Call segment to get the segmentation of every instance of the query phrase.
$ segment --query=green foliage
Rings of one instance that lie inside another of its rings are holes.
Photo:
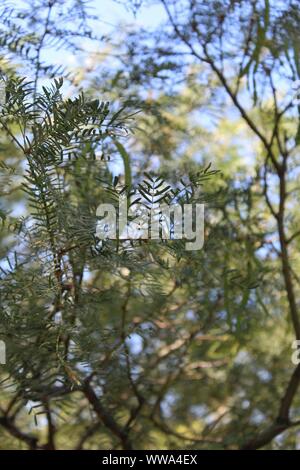
[[[79,54],[93,36],[86,1],[42,1],[3,3],[0,33],[2,80],[0,111],[0,304],[0,339],[6,341],[7,363],[0,366],[0,448],[77,449],[185,448],[190,449],[297,448],[299,403],[296,393],[299,375],[291,361],[291,343],[298,335],[299,262],[298,155],[299,107],[288,90],[299,75],[299,14],[292,0],[282,7],[272,2],[233,1],[217,2],[162,1],[169,23],[156,31],[128,30],[115,34],[100,63],[89,76],[83,65],[76,78],[58,63],[51,63],[52,48]],[[130,207],[140,201],[149,209],[158,203],[205,203],[205,249],[186,252],[184,240],[98,240],[96,210],[100,203],[112,202],[117,209],[120,195],[127,193]],[[138,16],[143,2],[128,2]]]

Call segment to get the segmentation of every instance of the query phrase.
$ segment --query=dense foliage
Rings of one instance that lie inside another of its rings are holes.
[[[38,0],[25,2],[3,2],[0,18],[1,71],[0,110],[1,231],[0,236],[0,340],[5,341],[7,360],[1,366],[0,449],[226,449],[296,449],[299,441],[300,405],[299,395],[300,367],[292,362],[293,342],[300,339],[299,298],[299,226],[298,195],[300,116],[298,91],[300,81],[299,0],[224,0],[123,2],[137,16],[148,9],[160,8],[157,23],[152,30],[130,25],[100,37],[93,33],[100,19],[83,0]],[[205,245],[201,251],[186,251],[184,240],[97,240],[97,206],[108,201],[116,205],[120,194],[140,187],[146,200],[175,198],[181,205],[187,201],[205,203]],[[69,54],[79,58],[80,67],[68,67],[53,54],[59,48],[62,59]]]

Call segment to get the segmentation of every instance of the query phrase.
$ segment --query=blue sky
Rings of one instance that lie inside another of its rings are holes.
[[[135,17],[132,12],[122,4],[111,0],[91,0],[91,4],[99,18],[100,19],[115,26],[121,23],[129,23],[145,27],[151,27],[155,26],[165,17],[165,13],[161,4],[157,2],[157,4],[153,5],[141,6]],[[111,27],[108,23],[107,27]]]

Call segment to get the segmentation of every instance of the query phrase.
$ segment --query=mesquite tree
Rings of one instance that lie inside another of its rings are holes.
[[[280,434],[282,447],[296,447],[299,369],[291,361],[291,345],[294,338],[299,339],[297,253],[297,189],[298,101],[287,93],[298,77],[297,14],[292,1],[283,7],[269,2],[236,1],[212,2],[160,2],[168,24],[156,31],[124,31],[125,39],[114,32],[105,60],[94,58],[96,74],[83,69],[70,71],[52,53],[56,49],[82,57],[90,42],[102,43],[110,38],[94,36],[91,26],[96,19],[82,1],[41,0],[17,5],[4,4],[1,15],[1,100],[0,105],[1,155],[0,338],[6,347],[6,364],[1,364],[0,444],[1,448],[62,449],[210,448],[219,449],[274,447]],[[108,202],[116,207],[123,193],[132,204],[136,187],[146,206],[160,200],[169,203],[206,203],[204,250],[186,251],[185,240],[98,240],[97,235],[97,206]]]

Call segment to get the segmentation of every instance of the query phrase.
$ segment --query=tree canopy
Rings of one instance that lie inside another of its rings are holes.
[[[101,34],[101,12],[91,0],[43,0],[2,2],[0,17],[0,194],[0,337],[7,357],[0,366],[0,449],[259,449],[298,449],[300,426],[300,362],[297,349],[300,344],[299,211],[300,77],[299,0],[248,0],[150,0],[121,2],[133,19]],[[201,250],[187,251],[183,240],[98,240],[97,235],[97,208],[102,202],[116,205],[121,193],[131,197],[134,188],[139,188],[147,203],[155,200],[205,204],[204,246]],[[134,19],[155,10],[160,12],[150,29]]]

